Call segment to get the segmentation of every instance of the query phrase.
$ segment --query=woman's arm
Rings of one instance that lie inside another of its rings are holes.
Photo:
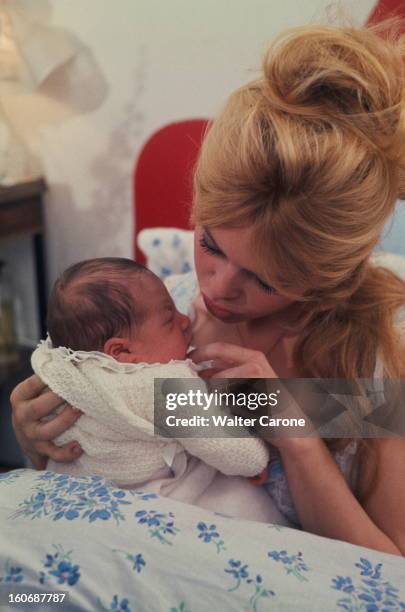
[[[320,438],[296,439],[285,440],[278,446],[286,474],[290,491],[303,529],[327,537],[345,541],[384,552],[399,555],[405,555],[405,440],[375,440],[376,447],[384,450],[378,453],[378,481],[370,497],[361,505],[352,492],[326,446]],[[364,471],[359,475],[362,482],[366,475]]]
[[[295,438],[289,437],[276,438],[269,430],[268,441],[280,451],[290,490],[301,524],[305,530],[321,535],[397,555],[405,555],[405,439],[376,439],[378,479],[372,493],[360,504],[350,489],[332,456],[320,437]],[[230,366],[214,373],[214,377],[261,378],[273,378],[277,376],[265,357],[261,352],[222,343],[214,343],[198,349],[192,354],[196,362],[211,359],[227,362]],[[366,482],[369,477],[367,464],[359,476],[360,483]]]
[[[31,460],[36,469],[45,469],[48,458],[58,462],[69,462],[78,458],[82,453],[80,446],[75,442],[71,442],[62,447],[58,447],[50,441],[55,438],[73,425],[82,413],[67,405],[60,414],[48,422],[40,422],[43,418],[50,415],[64,401],[46,388],[40,378],[34,375],[20,383],[12,392],[10,399],[13,411],[12,420],[16,436],[24,454]]]
[[[368,514],[395,543],[405,557],[405,438],[384,438],[372,440],[377,456],[377,472],[375,484],[362,503]],[[369,464],[365,463],[361,475],[363,484],[367,483],[373,475],[370,471]]]

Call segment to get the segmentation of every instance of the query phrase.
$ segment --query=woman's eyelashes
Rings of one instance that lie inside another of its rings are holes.
[[[202,248],[208,253],[224,257],[224,255],[220,250],[213,246],[208,243],[205,236],[203,235],[200,239],[199,241]]]
[[[261,289],[267,293],[272,294],[276,293],[276,289],[269,285],[268,285],[262,281],[257,277],[254,277],[254,279],[257,284]]]
[[[199,241],[202,248],[207,252],[211,254],[216,256],[225,257],[225,255],[219,249],[208,243],[205,235],[203,235]],[[253,280],[259,288],[267,293],[272,294],[276,293],[276,290],[272,286],[268,285],[262,281],[254,274],[249,274],[249,278]]]

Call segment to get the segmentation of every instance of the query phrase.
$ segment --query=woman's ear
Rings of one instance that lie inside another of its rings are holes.
[[[118,361],[124,363],[133,363],[137,362],[137,358],[133,350],[132,344],[130,340],[123,338],[114,337],[107,340],[104,345],[103,352],[112,357]]]

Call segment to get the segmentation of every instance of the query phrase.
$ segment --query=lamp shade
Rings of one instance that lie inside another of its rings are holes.
[[[32,2],[25,0],[24,5],[18,0],[4,0],[0,5],[1,16],[3,21],[3,36],[7,36],[14,44],[15,51],[19,64],[19,69],[14,79],[18,84],[20,92],[25,91],[34,91],[40,88],[45,82],[50,77],[59,69],[63,67],[80,54],[86,48],[75,35],[62,28],[52,26],[40,19],[41,12],[35,19],[35,10]]]

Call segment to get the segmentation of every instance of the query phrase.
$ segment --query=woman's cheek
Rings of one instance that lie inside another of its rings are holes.
[[[203,250],[199,243],[199,239],[197,235],[196,238],[194,252],[194,260],[196,273],[200,284],[204,274],[208,262],[206,261],[207,255]]]

